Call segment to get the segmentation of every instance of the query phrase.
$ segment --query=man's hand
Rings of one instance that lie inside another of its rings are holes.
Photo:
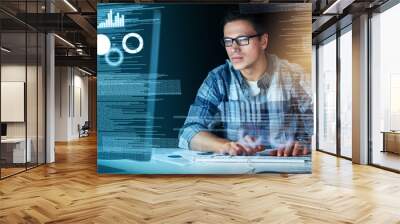
[[[306,147],[301,144],[302,143],[297,142],[293,142],[289,144],[288,144],[285,146],[279,147],[269,152],[268,155],[275,156],[279,156],[277,157],[284,156],[286,157],[291,156],[301,156],[306,155],[310,153],[310,150]]]
[[[257,143],[257,140],[253,137],[247,135],[243,138],[236,142],[229,142],[225,143],[220,151],[220,153],[222,153],[232,155],[245,155],[250,156],[248,155],[253,155],[258,152],[262,151],[266,148],[262,145],[256,144],[254,143]]]

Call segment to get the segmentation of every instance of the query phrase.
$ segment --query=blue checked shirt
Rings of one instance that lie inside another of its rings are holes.
[[[244,135],[249,135],[261,138],[262,144],[269,148],[275,148],[294,141],[302,142],[305,146],[310,147],[313,130],[313,106],[311,94],[311,88],[302,68],[285,60],[279,59],[276,55],[268,55],[268,72],[256,83],[261,90],[258,95],[252,96],[249,85],[239,71],[234,69],[229,60],[224,64],[212,70],[208,75],[199,89],[194,102],[190,107],[187,118],[179,134],[179,148],[190,149],[190,143],[192,138],[201,131],[207,131],[232,141],[237,141]]]

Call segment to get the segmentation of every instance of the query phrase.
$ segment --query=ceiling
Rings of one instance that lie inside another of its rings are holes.
[[[7,54],[9,60],[20,58],[24,59],[27,54],[29,59],[36,55],[36,51],[43,47],[42,43],[37,44],[35,39],[36,33],[53,32],[58,35],[55,39],[55,45],[56,65],[71,65],[80,67],[94,73],[96,72],[96,8],[97,0],[47,0],[47,6],[45,0],[0,0],[0,21],[2,33],[2,45],[13,51]],[[21,34],[27,32],[26,38]],[[62,40],[66,40],[69,44]],[[27,46],[25,41],[28,42]],[[52,11],[52,13],[47,12]]]

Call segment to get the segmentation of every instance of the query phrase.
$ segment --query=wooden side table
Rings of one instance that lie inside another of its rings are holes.
[[[400,131],[384,131],[380,133],[383,133],[383,148],[382,152],[390,152],[398,154],[400,154]]]

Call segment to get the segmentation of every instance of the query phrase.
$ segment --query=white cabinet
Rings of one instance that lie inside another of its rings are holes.
[[[26,152],[25,149],[25,138],[9,138],[5,139],[1,140],[2,147],[12,148],[12,162],[15,163],[20,163],[31,162],[32,158],[31,159],[32,155],[31,150],[32,142],[30,138],[27,139],[27,143]],[[24,160],[27,159],[26,161]]]

